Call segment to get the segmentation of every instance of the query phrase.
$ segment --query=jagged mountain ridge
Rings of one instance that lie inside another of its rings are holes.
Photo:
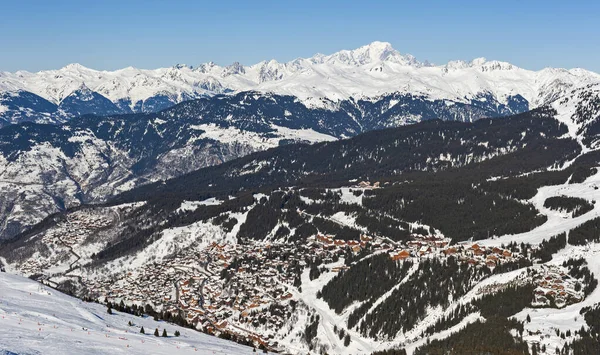
[[[572,88],[600,81],[600,75],[581,69],[568,70],[548,68],[537,72],[522,69],[508,63],[479,58],[469,62],[455,61],[437,66],[418,61],[410,55],[403,55],[384,42],[375,42],[354,50],[345,50],[329,55],[316,55],[310,58],[300,58],[283,64],[273,60],[247,66],[237,63],[223,67],[210,62],[194,67],[182,65],[152,70],[144,70],[131,67],[113,71],[97,71],[74,63],[60,69],[32,73],[21,71],[14,73],[0,72],[0,91],[4,95],[0,102],[0,117],[8,123],[16,123],[23,119],[47,122],[46,110],[33,116],[34,102],[43,100],[62,108],[51,115],[54,122],[74,117],[73,112],[79,112],[71,106],[80,107],[81,101],[72,104],[65,98],[82,95],[76,93],[84,86],[95,93],[93,108],[88,105],[86,113],[109,114],[116,110],[120,113],[143,112],[155,112],[183,101],[218,94],[251,90],[296,96],[308,105],[327,106],[328,101],[375,98],[393,93],[421,96],[429,100],[449,100],[468,104],[476,100],[490,99],[504,105],[510,105],[511,98],[520,96],[534,108],[552,101]],[[21,106],[16,106],[14,100],[5,96],[20,97]]]

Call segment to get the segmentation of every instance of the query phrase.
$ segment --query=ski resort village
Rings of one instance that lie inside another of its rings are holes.
[[[214,233],[214,226],[209,223],[200,223],[170,241],[166,235],[153,246],[133,258],[125,258],[99,269],[91,268],[95,254],[101,247],[103,237],[124,215],[133,212],[138,204],[77,210],[63,216],[38,236],[46,247],[27,255],[18,255],[22,262],[9,264],[10,270],[36,279],[52,287],[72,284],[74,293],[82,286],[83,298],[135,314],[137,309],[156,314],[155,318],[176,320],[206,333],[239,340],[268,351],[283,351],[295,346],[302,334],[294,326],[303,314],[308,320],[312,311],[306,304],[307,291],[316,302],[321,296],[321,288],[336,275],[345,273],[357,261],[383,255],[396,264],[416,265],[425,260],[454,260],[468,268],[481,269],[485,276],[530,266],[522,279],[535,284],[534,306],[560,308],[583,301],[588,286],[580,273],[569,271],[582,265],[536,265],[535,257],[544,246],[516,245],[489,246],[471,242],[454,243],[424,226],[416,226],[408,242],[396,242],[388,238],[365,234],[354,240],[337,239],[334,235],[316,234],[301,242],[239,240],[228,242],[226,234],[220,242],[203,240],[204,228]],[[508,286],[502,283],[479,290],[482,295]],[[314,283],[321,286],[311,286],[309,291],[302,289]],[[338,215],[337,223],[344,223],[344,218]],[[364,184],[354,188],[371,189]],[[348,334],[358,337],[355,332],[347,329]],[[185,244],[178,238],[187,238]]]

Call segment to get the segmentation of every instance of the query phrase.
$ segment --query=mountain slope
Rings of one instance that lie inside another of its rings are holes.
[[[93,303],[87,303],[54,290],[22,277],[7,274],[2,272],[0,276],[0,286],[2,290],[0,297],[0,330],[3,335],[0,341],[1,354],[63,354],[67,353],[106,354],[110,353],[145,354],[171,354],[175,352],[183,354],[235,354],[252,353],[252,349],[171,324],[154,321],[150,318],[137,317],[115,311],[112,315],[107,313],[107,307]],[[153,337],[153,331],[158,328],[161,335],[164,328],[171,335],[167,338]],[[145,329],[147,335],[139,334],[141,326]],[[179,331],[181,336],[173,337],[174,331]],[[136,325],[128,326],[129,321]]]
[[[580,69],[565,70],[548,68],[537,72],[522,69],[508,63],[479,58],[469,62],[455,61],[436,66],[418,61],[410,55],[402,55],[388,43],[374,42],[354,50],[344,50],[327,56],[318,54],[310,58],[299,58],[289,62],[265,61],[247,67],[237,62],[223,68],[211,62],[194,67],[182,65],[151,70],[143,70],[130,67],[114,71],[99,71],[72,64],[60,69],[32,73],[21,71],[14,73],[0,72],[0,92],[7,93],[25,92],[58,105],[68,106],[65,100],[83,85],[95,93],[99,101],[110,101],[119,109],[119,113],[142,112],[155,112],[186,100],[233,92],[250,91],[296,96],[308,105],[324,106],[328,103],[323,98],[336,102],[340,100],[375,98],[393,93],[423,97],[430,101],[447,100],[468,104],[477,101],[484,103],[489,100],[505,106],[512,106],[515,100],[527,102],[531,109],[548,103],[572,89],[600,81],[600,75]],[[17,117],[35,119],[18,108],[3,104],[0,114],[5,121],[14,122]],[[110,114],[116,107],[104,108],[96,106],[96,114]],[[70,108],[64,112],[78,111]]]
[[[27,123],[0,128],[0,191],[0,238],[14,235],[50,214],[81,203],[97,202],[138,185],[174,177],[203,167],[221,163],[250,153],[294,142],[318,142],[353,136],[363,132],[436,118],[451,121],[472,121],[482,117],[493,117],[520,112],[527,109],[527,104],[518,102],[511,106],[504,106],[492,101],[467,104],[445,100],[430,101],[423,97],[395,94],[380,97],[377,101],[348,100],[335,103],[328,101],[329,108],[308,107],[295,97],[253,92],[244,92],[230,95],[222,95],[185,102],[158,113],[107,116],[82,116],[58,125],[40,125]],[[83,113],[100,106],[110,108],[111,103],[100,99],[83,86],[79,95],[67,97],[63,102],[71,100],[71,112]],[[64,112],[63,107],[58,107],[56,112]]]

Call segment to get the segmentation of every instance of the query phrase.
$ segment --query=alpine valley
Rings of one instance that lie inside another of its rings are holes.
[[[600,354],[600,203],[600,75],[581,69],[524,70],[508,63],[479,59],[436,66],[396,52],[388,43],[375,42],[358,49],[280,63],[274,61],[221,67],[213,63],[151,70],[128,68],[111,72],[88,69],[76,64],[55,71],[0,73],[0,268],[7,273],[0,280],[11,292],[0,294],[1,330],[15,310],[55,301],[73,324],[95,326],[104,322],[122,333],[156,325],[185,331],[183,341],[162,343],[184,353],[196,351],[208,338],[185,327],[243,344],[218,343],[218,351],[236,353],[255,347],[268,352],[329,354]],[[21,312],[51,333],[58,322],[48,308]],[[19,278],[25,276],[57,291],[36,293],[32,281]],[[30,291],[31,301],[16,301],[21,286]],[[78,302],[58,290],[85,301],[72,310],[63,304]],[[98,317],[98,307],[110,310]]]

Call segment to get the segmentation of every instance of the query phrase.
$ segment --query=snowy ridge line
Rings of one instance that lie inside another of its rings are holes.
[[[220,66],[210,62],[194,67],[184,65],[148,70],[130,67],[112,71],[102,71],[90,69],[78,64],[70,64],[63,68],[33,73],[22,71],[14,73],[0,72],[0,90],[12,94],[20,90],[31,92],[57,105],[76,91],[78,98],[88,99],[95,92],[105,97],[119,107],[127,107],[132,110],[143,110],[150,98],[178,102],[210,95],[253,90],[297,96],[309,105],[323,106],[332,104],[319,99],[326,98],[333,100],[374,97],[394,92],[411,93],[436,98],[456,99],[461,103],[466,97],[477,99],[481,93],[492,93],[505,105],[511,96],[520,95],[535,107],[545,103],[559,91],[571,87],[600,81],[600,75],[583,69],[560,69],[548,68],[538,71],[525,70],[509,63],[479,58],[469,61],[452,61],[443,65],[434,66],[427,62],[420,62],[410,55],[403,55],[392,47],[390,43],[377,41],[353,50],[345,50],[329,55],[318,54],[310,58],[299,58],[283,64],[271,59],[247,67],[236,62],[228,66]]]

